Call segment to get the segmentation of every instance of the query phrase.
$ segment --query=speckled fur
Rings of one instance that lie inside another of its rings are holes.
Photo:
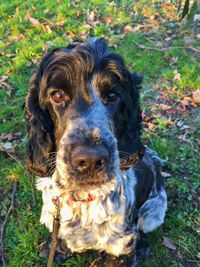
[[[134,168],[127,171],[118,171],[117,178],[93,190],[79,194],[83,201],[74,202],[69,204],[68,200],[70,196],[69,192],[64,189],[59,188],[56,184],[56,172],[50,177],[39,178],[37,182],[37,188],[43,192],[43,204],[41,218],[41,223],[46,225],[50,232],[52,231],[53,214],[55,213],[55,207],[52,201],[52,197],[60,196],[61,206],[61,216],[60,227],[58,237],[64,240],[72,252],[80,252],[89,249],[94,249],[107,252],[109,254],[116,256],[130,253],[134,248],[138,234],[137,233],[138,229],[147,232],[151,231],[160,226],[163,222],[166,210],[166,194],[163,188],[158,192],[155,189],[156,178],[154,181],[154,186],[149,197],[139,211],[139,215],[138,225],[134,224],[130,227],[128,218],[135,209],[135,186],[137,182],[137,178],[135,174]],[[155,171],[155,154],[149,149],[147,149],[143,159],[154,170],[154,174],[157,175]],[[94,195],[95,199],[91,202],[85,201],[89,193]],[[127,245],[133,240],[131,246]]]
[[[43,203],[41,221],[52,233],[52,226],[55,209],[52,198],[58,196],[61,204],[61,215],[58,235],[59,241],[63,246],[63,251],[81,252],[90,249],[94,249],[107,254],[102,260],[102,266],[126,267],[135,266],[137,245],[142,239],[140,233],[152,231],[163,223],[167,206],[167,200],[161,173],[162,162],[156,153],[143,145],[140,136],[142,119],[140,107],[139,94],[142,79],[139,75],[128,70],[122,58],[109,50],[106,41],[102,38],[89,40],[85,42],[75,42],[67,46],[55,49],[44,57],[36,73],[32,78],[25,105],[25,114],[27,125],[28,140],[26,162],[28,170],[40,177],[37,182],[37,188],[42,191]],[[120,160],[136,154],[140,160],[135,167],[127,166],[120,171]],[[92,196],[93,200],[89,202],[89,196]],[[62,98],[57,99],[56,95]]]

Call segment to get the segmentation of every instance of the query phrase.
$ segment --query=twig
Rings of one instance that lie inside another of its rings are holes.
[[[53,198],[52,200],[54,204],[56,209],[56,213],[53,218],[53,225],[52,236],[52,240],[51,244],[50,251],[47,264],[47,267],[52,267],[53,265],[53,263],[56,247],[57,246],[58,232],[60,224],[60,204],[59,197],[55,197],[57,198]]]
[[[21,160],[19,160],[14,156],[7,150],[2,148],[1,146],[0,149],[1,147],[0,151],[4,152],[11,158],[15,161],[21,166],[23,167],[22,163],[19,161]]]
[[[137,42],[133,40],[133,42],[138,48],[142,49],[153,50],[158,51],[162,51],[162,52],[167,50],[174,49],[189,49],[194,51],[200,53],[200,49],[189,46],[180,46],[168,47],[162,48],[150,47],[142,45]]]
[[[11,203],[9,208],[6,214],[5,218],[1,227],[0,243],[1,247],[1,258],[3,266],[6,266],[6,263],[4,255],[4,249],[3,240],[5,229],[8,221],[9,215],[10,217],[11,212],[14,208],[14,197],[17,187],[17,183],[14,183],[11,196]]]
[[[96,266],[96,262],[97,262],[102,258],[100,257],[97,258],[91,263],[89,267],[95,267]]]
[[[32,195],[33,201],[33,205],[36,206],[36,200],[34,187],[33,176],[32,175],[28,175],[27,173],[28,177],[30,177],[30,182]]]

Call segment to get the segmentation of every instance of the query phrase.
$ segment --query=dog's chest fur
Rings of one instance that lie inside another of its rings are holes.
[[[59,197],[60,203],[60,226],[58,236],[65,241],[69,249],[73,252],[78,252],[90,249],[103,250],[113,255],[118,256],[123,253],[128,253],[131,248],[128,244],[136,239],[136,230],[134,226],[127,231],[128,221],[133,215],[134,206],[135,202],[134,195],[135,197],[134,189],[136,181],[134,170],[132,169],[125,172],[120,171],[116,179],[90,192],[95,198],[91,201],[87,201],[88,192],[83,193],[80,197],[86,201],[71,201],[70,197],[67,191],[59,188],[55,182],[56,174],[51,177],[42,178],[38,179],[37,188],[42,191],[43,203],[41,218],[41,223],[46,225],[46,226],[52,233],[53,217],[56,213],[56,209],[52,201],[53,197]],[[127,235],[123,235],[125,231]]]

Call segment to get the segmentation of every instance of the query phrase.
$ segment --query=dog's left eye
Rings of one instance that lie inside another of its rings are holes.
[[[119,94],[115,92],[111,92],[109,93],[105,96],[103,100],[105,104],[111,103],[112,102],[116,102],[119,98]]]
[[[58,104],[66,102],[66,97],[65,93],[61,90],[57,90],[59,91],[54,91],[51,95],[52,100],[56,103]]]

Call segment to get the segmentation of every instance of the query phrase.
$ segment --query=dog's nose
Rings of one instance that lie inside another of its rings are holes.
[[[109,153],[105,146],[101,145],[100,145],[93,147],[79,146],[74,149],[72,153],[71,160],[72,158],[72,163],[74,167],[79,172],[83,174],[83,173],[99,171],[106,167],[108,162]]]

